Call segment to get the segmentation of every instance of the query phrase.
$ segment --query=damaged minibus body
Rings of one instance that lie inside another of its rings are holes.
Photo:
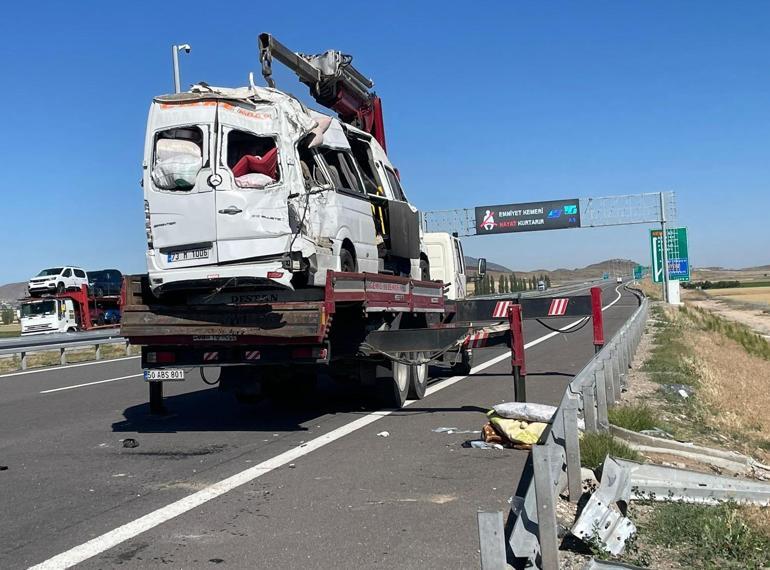
[[[426,276],[420,262],[419,212],[407,202],[396,173],[380,145],[371,136],[332,117],[309,111],[300,101],[278,90],[253,86],[239,89],[215,88],[200,83],[186,93],[156,97],[150,108],[143,165],[143,177],[149,285],[156,296],[173,291],[280,288],[289,289],[325,285],[327,270],[407,275],[418,279]]]

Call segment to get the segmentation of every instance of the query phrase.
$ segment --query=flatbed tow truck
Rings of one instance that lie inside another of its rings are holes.
[[[523,344],[521,330],[522,307],[518,299],[465,299],[455,293],[459,285],[381,273],[327,271],[325,287],[220,290],[153,295],[147,275],[127,276],[123,284],[121,333],[131,344],[142,345],[142,365],[149,388],[151,413],[163,413],[163,382],[184,380],[187,369],[200,367],[204,381],[234,393],[239,400],[251,400],[275,388],[293,390],[313,384],[321,370],[340,383],[354,383],[371,389],[381,406],[399,409],[408,398],[421,399],[426,392],[429,362],[448,361],[457,375],[471,373],[472,349],[504,344],[512,348],[512,369],[517,400],[524,398]],[[373,84],[350,65],[350,57],[330,50],[321,56],[304,56],[289,50],[268,34],[261,34],[259,41],[263,75],[272,88],[272,62],[275,58],[295,72],[317,102],[337,112],[339,119],[369,133],[385,148],[381,100],[370,90]],[[591,297],[574,300],[557,299],[564,310],[553,316],[548,310],[550,299],[521,300],[529,317],[570,316],[591,316]],[[463,268],[443,267],[443,273],[450,281]],[[218,367],[219,378],[207,380],[206,371]]]
[[[443,283],[377,274],[330,272],[325,288],[259,293],[228,293],[224,303],[220,297],[211,305],[204,296],[199,298],[199,303],[154,304],[144,275],[127,277],[125,281],[121,333],[130,343],[142,345],[142,366],[150,386],[151,408],[156,411],[162,410],[162,382],[184,380],[186,368],[220,367],[219,388],[233,391],[243,399],[258,395],[266,383],[311,383],[322,367],[336,380],[357,382],[374,389],[381,404],[390,407],[401,407],[408,397],[423,398],[427,384],[428,362],[451,354],[456,373],[468,373],[470,369],[470,351],[463,343],[472,327],[471,323],[451,324],[456,304],[445,300]]]

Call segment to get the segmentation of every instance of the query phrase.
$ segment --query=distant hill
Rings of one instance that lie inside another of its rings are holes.
[[[9,304],[14,306],[18,306],[18,300],[27,295],[27,282],[20,282],[16,283],[11,283],[0,286],[0,304]]]
[[[526,270],[512,270],[499,264],[487,261],[487,272],[496,277],[502,273],[515,273],[517,277],[524,278],[537,277],[541,275],[548,275],[554,284],[584,281],[601,278],[604,272],[614,275],[618,273],[625,275],[630,275],[634,267],[639,265],[636,261],[625,259],[610,259],[579,268],[560,268],[553,270],[542,269]],[[477,265],[478,259],[466,255],[465,259],[469,274],[475,274]]]
[[[488,261],[487,262],[487,270],[490,271],[510,273],[512,270],[502,265]],[[478,266],[478,258],[470,256],[465,256],[464,258],[466,267],[475,270]]]

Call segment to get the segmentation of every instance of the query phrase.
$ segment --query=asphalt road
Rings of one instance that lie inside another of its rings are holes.
[[[8,466],[0,474],[0,568],[64,567],[78,563],[80,568],[212,567],[253,568],[370,568],[386,566],[402,568],[478,568],[477,510],[507,510],[528,453],[464,448],[466,440],[476,439],[490,405],[513,399],[509,359],[502,349],[476,350],[474,373],[467,377],[449,377],[447,369],[432,368],[429,395],[398,412],[374,412],[362,408],[358,400],[333,385],[323,385],[314,401],[266,402],[247,408],[199,381],[195,372],[186,383],[166,383],[168,417],[148,416],[147,393],[136,358],[0,376],[0,466]],[[525,321],[529,401],[557,404],[567,383],[593,355],[590,325],[575,333],[552,335],[535,321]],[[604,305],[617,301],[604,312],[606,334],[608,339],[638,306],[635,297],[607,283]],[[127,449],[120,441],[134,438],[139,446]],[[554,319],[550,324],[563,327],[573,319]],[[441,427],[458,428],[454,433],[436,432]]]

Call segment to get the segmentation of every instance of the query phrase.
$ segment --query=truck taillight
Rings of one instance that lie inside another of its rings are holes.
[[[168,364],[176,362],[176,356],[174,352],[164,351],[160,351],[156,352],[152,351],[147,353],[146,358],[147,363],[152,364]]]
[[[145,199],[144,204],[145,223],[147,243],[148,247],[150,250],[154,249],[153,243],[153,239],[151,225],[149,202]]]

